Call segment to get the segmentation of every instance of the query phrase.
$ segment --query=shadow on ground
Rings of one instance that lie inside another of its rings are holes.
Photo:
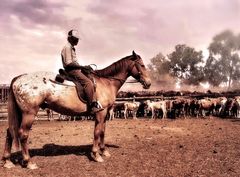
[[[72,154],[82,156],[87,156],[89,160],[93,160],[91,156],[91,154],[92,144],[76,146],[67,146],[52,144],[45,144],[42,148],[36,149],[30,149],[29,152],[31,157],[38,156],[55,156],[68,155]],[[11,159],[15,164],[22,161],[22,155],[20,151],[16,152],[11,155]],[[116,145],[106,144],[105,146],[108,148],[120,148],[120,147]]]

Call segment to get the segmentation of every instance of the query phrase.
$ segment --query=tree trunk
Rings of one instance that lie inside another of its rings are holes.
[[[227,91],[228,90],[229,91],[231,87],[232,77],[233,69],[231,65],[229,76],[228,85]]]

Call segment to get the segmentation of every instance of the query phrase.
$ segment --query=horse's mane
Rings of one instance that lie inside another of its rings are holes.
[[[121,69],[129,65],[129,60],[130,62],[129,58],[133,56],[131,55],[129,56],[127,56],[113,63],[109,66],[103,69],[97,70],[95,70],[95,73],[99,76],[113,76],[118,73]]]

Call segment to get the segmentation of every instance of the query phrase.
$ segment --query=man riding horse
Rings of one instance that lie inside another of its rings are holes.
[[[133,51],[131,55],[125,57],[100,70],[94,70],[93,77],[98,84],[96,91],[96,96],[104,109],[100,112],[94,96],[94,88],[92,83],[82,73],[79,69],[80,65],[77,64],[74,46],[77,45],[78,40],[76,36],[76,31],[70,30],[68,38],[68,43],[62,51],[62,58],[64,66],[68,73],[80,80],[88,97],[88,108],[85,102],[78,98],[78,94],[75,86],[60,83],[56,79],[56,73],[43,71],[19,75],[13,78],[9,89],[8,108],[8,127],[6,131],[5,145],[2,159],[0,159],[0,164],[7,168],[11,168],[15,166],[11,159],[11,151],[13,143],[15,144],[17,151],[21,144],[22,156],[21,165],[29,169],[35,169],[39,167],[32,160],[29,151],[28,140],[30,131],[34,122],[39,109],[43,107],[51,109],[56,112],[66,115],[89,115],[89,108],[94,111],[99,111],[93,115],[95,120],[93,143],[90,157],[97,162],[103,162],[105,157],[110,157],[110,153],[105,145],[106,119],[108,113],[115,101],[118,92],[127,79],[127,78],[131,76],[141,83],[144,89],[148,89],[151,84],[151,80],[148,74],[147,69],[144,64],[142,58]]]
[[[70,30],[68,33],[68,39],[67,37],[68,42],[64,47],[61,52],[63,66],[67,73],[80,83],[82,86],[86,95],[87,102],[88,106],[88,111],[92,113],[95,113],[100,111],[103,110],[103,109],[99,102],[97,101],[93,82],[85,75],[81,72],[81,67],[77,61],[76,54],[74,46],[76,46],[77,45],[79,40],[78,31],[74,30]]]

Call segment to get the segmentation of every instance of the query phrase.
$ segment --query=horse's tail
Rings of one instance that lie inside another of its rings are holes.
[[[22,114],[20,108],[17,103],[16,100],[13,90],[13,84],[18,77],[21,77],[19,76],[17,77],[15,77],[12,81],[10,87],[8,101],[8,119],[9,129],[12,137],[14,141],[14,143],[17,149],[19,149],[19,138],[18,133],[20,125],[22,121]]]

